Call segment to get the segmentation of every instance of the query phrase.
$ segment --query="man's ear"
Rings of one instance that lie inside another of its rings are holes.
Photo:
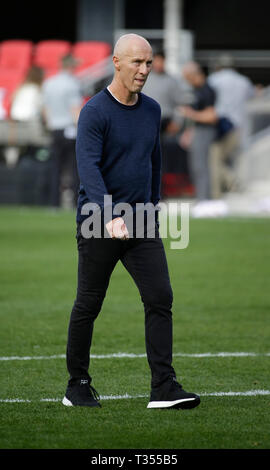
[[[117,56],[113,56],[112,60],[113,60],[114,65],[117,71],[121,70],[120,69],[120,61],[118,57]]]

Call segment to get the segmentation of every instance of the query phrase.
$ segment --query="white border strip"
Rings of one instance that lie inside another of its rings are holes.
[[[243,392],[235,392],[231,391],[227,392],[214,392],[206,393],[208,392],[199,393],[200,396],[211,397],[230,397],[239,396],[243,397],[268,396],[270,395],[270,390],[251,390]],[[63,398],[43,398],[39,400],[33,400],[16,398],[10,399],[0,399],[0,403],[23,403],[46,402],[61,402]],[[125,394],[123,395],[114,395],[116,396],[110,395],[100,396],[100,401],[107,400],[116,400],[131,399],[146,398],[150,396],[145,394],[133,395]]]
[[[270,357],[270,352],[266,353],[244,352],[223,352],[213,353],[207,352],[209,353],[196,353],[192,354],[184,353],[174,353],[172,357],[186,357],[195,358],[234,357]],[[18,360],[22,361],[33,360],[40,360],[61,359],[65,359],[67,355],[63,354],[57,354],[59,355],[27,356],[0,356],[0,361],[11,361]],[[146,358],[146,354],[125,353],[119,352],[118,353],[104,354],[91,354],[91,358],[95,359],[130,358],[130,359],[137,358]]]

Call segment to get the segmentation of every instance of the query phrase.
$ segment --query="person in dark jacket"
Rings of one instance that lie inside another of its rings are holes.
[[[68,336],[67,353],[67,366],[70,377],[63,403],[67,406],[100,406],[98,394],[91,384],[92,378],[89,372],[89,358],[94,322],[101,309],[112,272],[117,262],[121,261],[134,280],[140,292],[145,311],[145,331],[147,356],[151,372],[151,394],[148,408],[192,408],[200,403],[199,395],[185,392],[177,381],[172,362],[172,292],[165,252],[154,216],[152,236],[148,237],[148,228],[145,222],[143,236],[137,237],[123,216],[119,205],[128,205],[137,220],[138,204],[151,204],[154,208],[160,199],[160,180],[161,158],[159,139],[161,111],[158,102],[140,92],[152,67],[152,50],[150,44],[142,37],[131,33],[121,37],[116,43],[113,56],[115,71],[112,83],[88,101],[80,112],[76,148],[80,187],[77,216],[77,235],[79,258],[77,296],[71,313]],[[101,214],[104,230],[101,234],[94,230],[88,237],[87,224],[87,208],[90,204]],[[108,211],[110,196],[113,211]]]

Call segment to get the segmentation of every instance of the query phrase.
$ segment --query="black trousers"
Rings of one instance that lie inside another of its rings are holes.
[[[151,383],[152,387],[157,386],[166,380],[169,376],[176,377],[172,364],[172,314],[171,310],[173,297],[169,276],[166,257],[163,244],[156,226],[155,238],[134,238],[124,241],[107,238],[95,238],[85,239],[80,232],[79,226],[77,232],[78,256],[78,283],[76,299],[71,314],[68,333],[67,352],[67,366],[70,376],[70,383],[80,378],[92,379],[89,374],[90,352],[94,323],[101,309],[111,275],[116,264],[120,260],[135,282],[139,290],[145,313],[145,339],[147,356],[152,378]],[[123,305],[126,300],[123,296]],[[123,315],[122,322],[126,321]],[[127,305],[127,309],[131,308]]]
[[[61,190],[62,176],[66,171],[70,177],[70,186],[74,195],[74,207],[76,207],[77,203],[79,184],[79,180],[77,168],[75,149],[75,139],[69,139],[64,136],[64,130],[56,130],[51,132],[52,141],[51,146],[51,161],[52,165],[51,188],[51,204],[55,207],[59,207],[61,202]]]

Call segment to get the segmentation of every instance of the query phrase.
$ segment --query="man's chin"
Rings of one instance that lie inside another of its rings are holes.
[[[145,83],[144,83],[140,85],[136,85],[134,88],[134,93],[137,93],[141,91]]]

